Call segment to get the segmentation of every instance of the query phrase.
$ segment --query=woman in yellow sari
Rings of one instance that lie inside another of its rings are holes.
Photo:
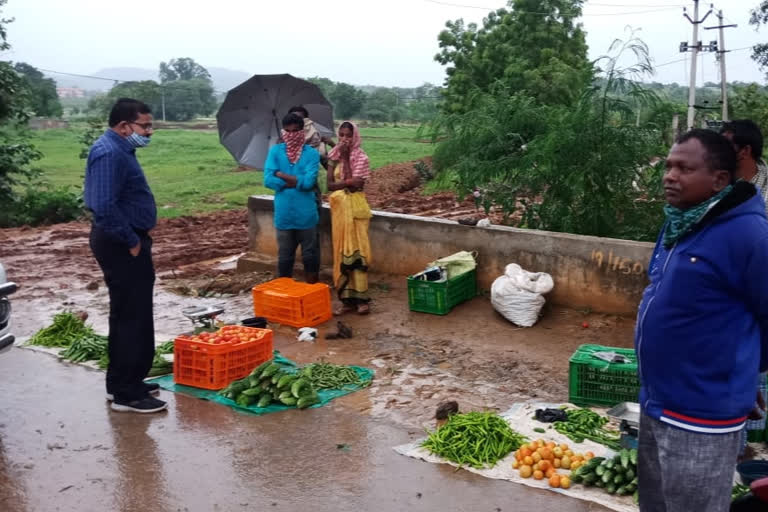
[[[343,122],[339,129],[337,146],[330,152],[327,179],[328,188],[331,193],[329,199],[332,222],[332,234],[334,257],[334,284],[342,304],[335,314],[341,314],[353,311],[363,314],[370,313],[369,304],[367,272],[372,259],[368,233],[371,211],[363,191],[366,181],[370,175],[369,158],[361,148],[361,140],[358,128],[352,122]]]

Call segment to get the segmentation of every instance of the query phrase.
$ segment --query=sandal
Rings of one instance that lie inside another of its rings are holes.
[[[357,313],[361,315],[366,315],[370,313],[370,308],[368,304],[366,303],[359,303],[357,307]]]
[[[342,304],[342,305],[335,310],[334,309],[334,314],[335,316],[339,316],[344,315],[344,314],[353,312],[356,309],[352,306],[347,304]]]

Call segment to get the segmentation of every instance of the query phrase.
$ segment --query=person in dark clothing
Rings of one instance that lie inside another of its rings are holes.
[[[640,398],[641,410],[638,465],[640,512],[667,512],[687,510],[723,512],[729,509],[736,460],[741,447],[741,432],[754,405],[757,373],[768,368],[768,231],[765,207],[753,184],[737,179],[737,155],[728,139],[709,130],[693,130],[680,137],[667,156],[664,180],[666,219],[649,264],[650,285],[645,289],[638,313],[635,340],[641,389]]]
[[[91,147],[87,162],[84,186],[85,205],[92,214],[90,247],[103,272],[110,299],[108,355],[109,359],[106,380],[107,397],[114,411],[149,413],[165,410],[167,403],[153,397],[160,390],[157,384],[143,382],[151,368],[155,350],[153,311],[153,290],[155,275],[152,257],[152,239],[148,233],[155,227],[157,215],[155,201],[143,171],[136,158],[135,150],[149,145],[153,131],[151,111],[148,106],[137,100],[122,98],[115,103],[109,117],[109,128]]]

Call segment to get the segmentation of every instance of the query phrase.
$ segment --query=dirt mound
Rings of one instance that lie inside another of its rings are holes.
[[[0,259],[9,277],[20,285],[19,296],[49,296],[52,290],[61,290],[71,288],[75,282],[91,282],[102,278],[101,272],[89,248],[90,223],[73,222],[37,228],[23,227],[0,230]],[[235,255],[246,251],[247,245],[247,214],[245,209],[169,219],[160,219],[152,234],[154,241],[153,253],[156,271],[162,272],[185,265]]]
[[[492,210],[490,215],[486,215],[484,211],[471,196],[459,199],[454,193],[445,192],[429,195],[425,194],[420,175],[415,167],[420,162],[432,168],[432,157],[426,157],[415,161],[386,166],[375,170],[366,187],[366,195],[372,208],[377,210],[411,215],[477,222],[482,219],[489,218],[493,224],[499,224],[503,221],[500,212]]]
[[[415,163],[422,162],[426,165],[431,167],[432,163],[432,159],[428,157],[422,159],[410,162],[389,165],[375,170],[366,186],[366,194],[370,201],[374,201],[386,199],[393,195],[403,193],[418,187],[421,183],[420,177],[415,167]]]

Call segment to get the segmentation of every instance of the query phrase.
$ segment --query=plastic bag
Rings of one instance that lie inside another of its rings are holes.
[[[539,314],[546,301],[542,295],[549,292],[555,287],[551,275],[544,273],[533,273],[525,271],[518,264],[509,264],[505,270],[505,274],[494,281],[491,290],[491,301],[494,309],[511,322],[522,327],[532,327],[538,320]]]
[[[460,251],[454,254],[435,261],[429,264],[429,267],[441,267],[446,269],[448,280],[471,271],[476,268],[476,259],[477,253],[475,252]]]

